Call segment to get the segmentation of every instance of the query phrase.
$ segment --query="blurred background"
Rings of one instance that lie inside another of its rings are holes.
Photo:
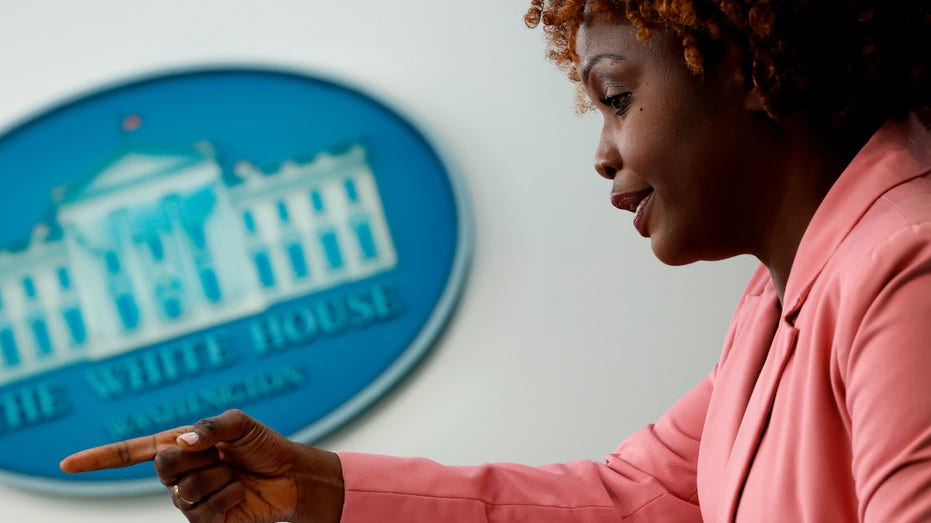
[[[6,129],[64,99],[142,75],[201,66],[232,65],[276,66],[345,81],[390,104],[418,125],[465,181],[474,208],[476,248],[460,303],[432,351],[403,382],[356,419],[317,444],[328,449],[425,456],[450,465],[503,461],[537,464],[580,459],[600,459],[630,433],[653,420],[713,367],[732,311],[755,262],[748,258],[674,268],[661,265],[631,225],[632,216],[610,207],[609,183],[595,175],[591,161],[599,131],[599,116],[574,114],[574,87],[544,57],[542,34],[523,27],[526,0],[475,0],[467,2],[352,0],[180,1],[102,0],[17,2],[4,0],[0,23],[0,129]],[[184,522],[165,494],[106,498],[70,498],[22,490],[13,485],[1,485],[2,521],[59,522]],[[0,176],[0,190],[15,183]]]

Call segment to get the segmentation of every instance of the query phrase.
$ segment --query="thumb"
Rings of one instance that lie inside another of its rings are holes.
[[[235,409],[231,409],[218,416],[203,419],[196,423],[190,430],[177,436],[176,442],[179,447],[187,451],[199,451],[212,447],[219,443],[235,443],[248,434],[263,427],[261,424],[241,411]]]

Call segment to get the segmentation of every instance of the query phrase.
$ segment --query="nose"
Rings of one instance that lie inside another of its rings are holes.
[[[605,179],[612,180],[621,168],[622,163],[619,151],[610,134],[607,126],[603,126],[594,160],[594,166],[597,173]]]

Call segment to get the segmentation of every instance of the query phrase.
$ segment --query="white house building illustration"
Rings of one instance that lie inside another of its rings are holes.
[[[393,269],[398,261],[375,180],[362,146],[357,144],[339,153],[321,153],[305,164],[287,160],[271,173],[264,173],[246,161],[235,165],[235,181],[223,176],[212,145],[204,144],[174,149],[124,149],[86,180],[55,192],[54,220],[36,225],[24,248],[0,252],[0,385],[78,361],[102,359],[261,311],[273,304]]]

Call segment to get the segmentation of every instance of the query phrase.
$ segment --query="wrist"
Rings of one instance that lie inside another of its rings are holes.
[[[344,486],[341,463],[337,454],[307,445],[291,442],[294,447],[293,455],[297,457],[292,470],[297,488],[297,499],[293,523],[339,523],[341,516],[344,499]]]

